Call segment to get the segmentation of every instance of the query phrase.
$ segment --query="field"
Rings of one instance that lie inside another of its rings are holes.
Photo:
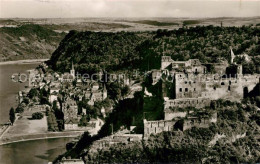
[[[247,26],[251,25],[256,26],[260,26],[260,17],[250,17],[246,18],[205,18],[201,19],[187,18],[76,18],[30,19],[23,19],[19,18],[11,19],[0,19],[0,61],[7,61],[31,59],[38,59],[49,58],[58,46],[60,42],[70,30],[85,31],[93,31],[97,32],[101,31],[106,32],[131,31],[155,31],[159,29],[166,29],[171,30],[181,28],[184,26],[190,27],[197,26],[206,26],[210,25],[217,26]]]

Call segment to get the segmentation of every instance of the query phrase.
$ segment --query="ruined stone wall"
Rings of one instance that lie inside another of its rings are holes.
[[[211,100],[208,98],[204,98],[200,97],[198,98],[190,98],[174,99],[166,100],[164,103],[164,107],[165,109],[174,108],[183,108],[188,107],[203,108],[207,106],[211,106],[210,105]]]
[[[205,90],[205,79],[204,81],[205,76],[203,75],[197,76],[193,74],[176,73],[174,80],[175,91],[175,95],[176,99],[181,98],[194,98],[201,97],[201,92]]]
[[[214,76],[213,74],[201,75],[203,74],[196,75],[180,73],[175,75],[174,83],[173,84],[175,88],[175,99],[194,98],[199,98],[197,97],[208,98],[214,100],[222,98],[223,99],[228,99],[232,101],[237,101],[241,100],[244,96],[246,92],[251,92],[256,86],[259,82],[260,74],[250,75],[238,75],[234,78],[225,78]],[[186,107],[185,102],[182,102],[185,104],[181,106],[182,103],[179,103],[181,107]]]
[[[222,98],[220,99],[228,99],[232,101],[239,101],[244,97],[246,93],[244,92],[251,92],[256,86],[259,82],[259,75],[246,75],[236,78],[228,78],[220,80],[214,81],[208,81],[206,84],[206,90],[202,92],[201,96],[206,98],[206,97],[211,99],[214,100]]]
[[[192,71],[193,73],[197,73],[202,74],[206,72],[206,67],[204,66],[199,65],[201,66],[194,66],[192,67]]]
[[[177,121],[169,120],[164,120],[152,121],[148,121],[144,120],[144,137],[147,137],[151,135],[151,134],[155,134],[160,133],[164,131],[172,131],[174,127],[174,125],[176,122]]]
[[[189,118],[191,119],[184,120],[183,126],[182,129],[184,131],[193,127],[202,128],[208,128],[210,124],[211,123],[209,119],[204,118],[200,119],[196,119],[198,118],[193,119]]]
[[[142,140],[143,136],[142,134],[123,134],[121,135],[112,135],[101,139],[93,142],[93,143],[90,148],[89,152],[97,152],[98,148],[100,150],[104,148],[109,147],[112,145],[120,143],[125,143],[127,144],[131,142],[140,141]]]
[[[228,64],[226,63],[222,64],[216,63],[217,64],[213,64],[214,69],[214,73],[221,75],[225,74],[226,72],[226,68],[227,70]]]
[[[217,121],[217,113],[215,113],[209,118],[200,118],[194,117],[188,118],[184,120],[182,130],[184,131],[193,127],[202,128],[207,128],[209,127],[211,123],[216,123]]]

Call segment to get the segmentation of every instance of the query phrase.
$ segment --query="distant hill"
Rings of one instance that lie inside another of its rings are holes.
[[[57,47],[59,43],[65,35],[65,33],[57,33],[52,30],[43,27],[39,25],[31,24],[26,24],[16,27],[4,27],[0,28],[0,43],[1,47],[0,52],[0,61],[20,60],[23,59],[32,59],[49,58],[53,52]]]
[[[132,40],[130,44],[139,44],[145,40],[149,41],[140,47],[140,49],[145,51],[148,49],[142,46],[156,47],[162,39],[158,38],[154,40],[152,37],[156,35],[158,28],[178,31],[181,32],[189,32],[181,29],[183,27],[208,26],[210,25],[228,27],[234,26],[241,30],[241,26],[248,26],[259,27],[260,17],[249,17],[247,18],[206,18],[200,19],[178,18],[151,18],[147,19],[139,18],[65,18],[43,19],[18,18],[10,19],[0,19],[0,61],[6,61],[24,59],[49,58],[54,51],[58,46],[60,41],[64,38],[65,34],[71,30],[86,31],[94,31],[113,32],[126,31],[137,32],[141,40]],[[232,36],[232,28],[229,29],[231,30],[221,33],[221,29],[214,35],[216,40],[220,41],[226,37],[230,42],[224,40],[223,47],[218,46],[218,50],[223,50],[227,52],[226,47],[235,45],[236,46],[240,44],[243,48],[248,46],[246,42],[251,35],[240,35],[239,31],[234,31],[237,35]],[[187,44],[191,44],[191,42],[184,41],[179,38],[177,43],[169,43],[176,45],[172,50],[180,55],[189,57],[184,53],[182,54],[178,52],[179,50],[178,46],[186,49],[190,47],[182,47],[182,43]],[[194,35],[188,38],[197,42],[204,43]],[[154,51],[158,52],[163,47],[157,47],[160,49],[150,49],[151,53]],[[209,45],[201,44],[201,46],[212,46],[211,49],[213,49],[215,44],[211,43]],[[171,40],[175,38],[172,34],[171,36],[166,38]],[[152,31],[153,34],[148,36],[148,32],[143,31]],[[242,32],[246,33],[246,30],[242,28]],[[201,32],[198,36],[204,37]],[[253,47],[246,49],[251,51],[251,48],[256,49]],[[236,37],[233,42],[232,37]],[[149,61],[150,64],[154,62]],[[198,32],[196,30],[194,34]],[[137,52],[135,49],[134,53]],[[148,68],[147,64],[145,67]]]

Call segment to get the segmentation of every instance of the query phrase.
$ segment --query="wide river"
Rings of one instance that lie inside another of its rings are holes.
[[[58,139],[47,139],[14,143],[0,146],[0,164],[45,164],[55,159],[59,155],[65,152],[65,145],[74,138],[60,138]],[[29,84],[23,83],[16,83],[12,82],[11,78],[12,74],[17,73],[26,73],[26,70],[34,68],[39,64],[10,64],[6,65],[0,65],[0,124],[6,123],[9,119],[9,111],[11,107],[17,107],[17,102],[16,98],[18,91],[24,89],[24,86]]]

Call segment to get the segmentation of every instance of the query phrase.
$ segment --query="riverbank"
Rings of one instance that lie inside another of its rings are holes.
[[[8,127],[3,133],[0,137],[0,145],[2,145],[19,142],[27,141],[44,139],[57,138],[67,138],[76,137],[81,135],[85,132],[83,131],[74,131],[54,132],[49,132],[47,126],[47,118],[45,115],[42,119],[38,120],[33,120],[31,119],[32,113],[37,112],[42,112],[39,110],[34,109],[32,110],[28,110],[28,109],[21,114],[16,114],[16,120],[13,125],[9,125]]]
[[[65,132],[50,132],[34,134],[24,135],[20,136],[16,136],[8,138],[2,138],[0,141],[0,147],[1,145],[5,145],[7,144],[20,142],[36,140],[46,139],[63,138],[71,138],[79,136],[83,134],[85,132],[83,131],[69,131]]]
[[[8,61],[0,62],[0,65],[17,64],[27,64],[40,63],[48,60],[50,59],[28,59],[26,60],[22,60],[12,61]]]

